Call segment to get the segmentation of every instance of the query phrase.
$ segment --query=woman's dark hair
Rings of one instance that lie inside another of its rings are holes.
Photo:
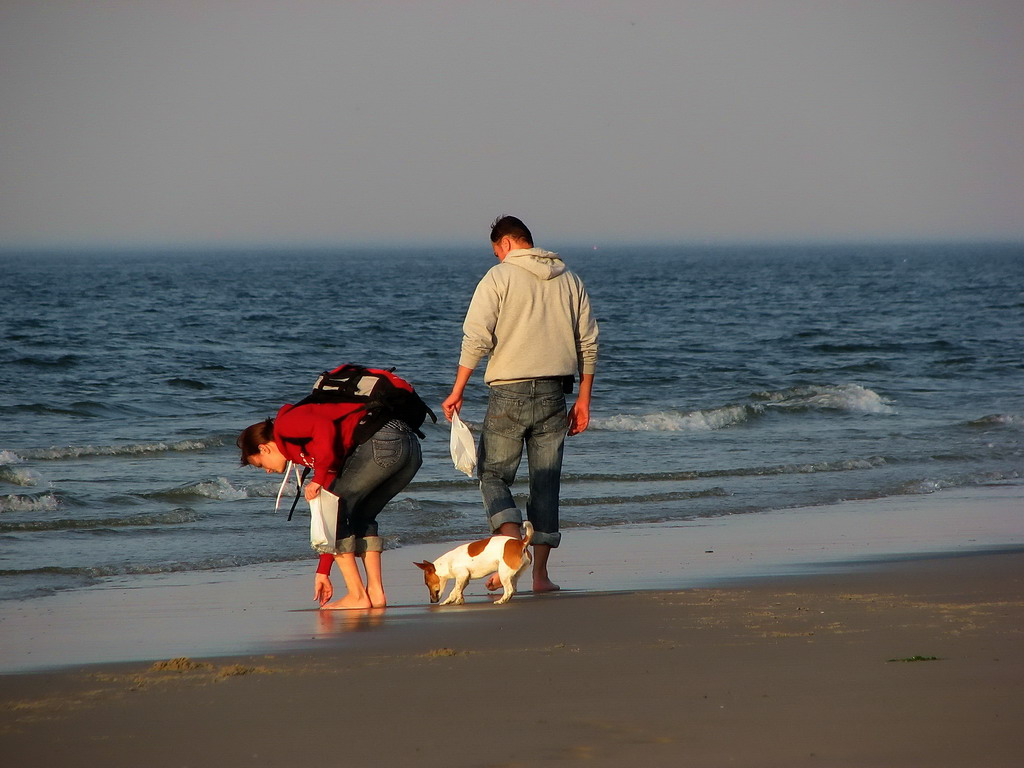
[[[490,239],[492,243],[496,243],[506,236],[510,236],[517,240],[523,240],[533,246],[533,240],[531,232],[521,220],[515,217],[506,215],[497,217],[492,224]]]
[[[260,445],[274,442],[274,421],[271,417],[261,422],[250,426],[243,430],[236,441],[236,445],[241,451],[241,466],[249,466],[249,456],[259,453]]]

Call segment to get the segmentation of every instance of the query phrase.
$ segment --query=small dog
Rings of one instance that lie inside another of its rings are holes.
[[[525,537],[521,540],[507,536],[496,536],[462,545],[441,556],[432,563],[428,561],[413,563],[424,571],[424,581],[429,590],[431,603],[437,603],[448,579],[454,579],[455,583],[451,592],[441,605],[464,604],[463,591],[471,578],[481,578],[496,571],[504,590],[496,605],[508,602],[515,593],[520,574],[533,561],[527,547],[532,540],[534,531],[532,524],[528,520],[525,524]]]

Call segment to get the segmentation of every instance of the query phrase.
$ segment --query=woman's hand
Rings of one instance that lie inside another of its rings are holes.
[[[309,482],[306,486],[304,494],[307,501],[312,501],[317,497],[321,490],[322,486],[318,483],[314,482]]]
[[[314,589],[314,599],[322,606],[326,604],[330,600],[333,595],[333,588],[329,576],[326,574],[317,573],[315,576]]]

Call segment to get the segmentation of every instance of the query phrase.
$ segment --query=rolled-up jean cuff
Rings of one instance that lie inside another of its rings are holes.
[[[522,512],[517,508],[513,507],[495,513],[489,517],[489,523],[492,533],[497,531],[504,523],[514,523],[521,526],[523,521]]]
[[[551,533],[535,531],[533,535],[532,543],[535,545],[546,545],[556,549],[560,543],[561,536],[560,532]]]
[[[378,536],[369,536],[356,539],[355,546],[355,550],[356,554],[362,554],[368,552],[383,552],[384,548],[383,543],[383,538]]]
[[[337,555],[342,554],[355,554],[357,550],[356,537],[354,536],[350,536],[343,539],[337,539],[335,547],[332,553]]]

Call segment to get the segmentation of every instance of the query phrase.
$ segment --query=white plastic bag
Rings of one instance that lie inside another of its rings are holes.
[[[326,550],[333,551],[336,546],[338,511],[338,497],[322,489],[319,494],[309,502],[311,514],[310,525],[310,537],[311,547],[319,552]]]
[[[452,415],[450,446],[451,455],[455,468],[472,477],[476,466],[477,453],[473,436],[469,428],[460,418],[456,410]]]

